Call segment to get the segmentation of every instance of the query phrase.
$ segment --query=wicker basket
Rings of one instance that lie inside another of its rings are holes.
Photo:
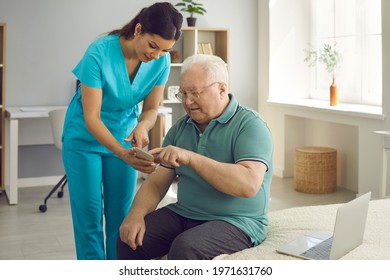
[[[294,166],[294,176],[295,190],[300,192],[316,194],[321,194],[335,192],[337,189],[337,152],[335,149],[326,147],[300,147],[295,149]]]

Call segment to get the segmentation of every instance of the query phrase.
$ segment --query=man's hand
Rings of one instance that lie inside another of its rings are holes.
[[[155,162],[163,164],[169,166],[178,167],[182,165],[190,165],[190,162],[191,156],[194,156],[194,153],[190,151],[170,145],[164,148],[156,148],[149,151],[149,153],[155,155]]]
[[[144,237],[145,231],[145,225],[144,218],[129,214],[122,223],[120,227],[120,233],[119,231],[120,238],[123,242],[127,244],[135,251],[138,246],[142,246],[142,242]]]

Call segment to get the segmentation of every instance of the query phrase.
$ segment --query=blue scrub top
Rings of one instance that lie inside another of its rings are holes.
[[[204,132],[200,131],[195,123],[187,115],[178,120],[171,128],[164,139],[163,146],[174,145],[197,153],[224,163],[236,163],[242,161],[256,161],[264,163],[267,167],[267,171],[257,194],[252,198],[235,197],[219,191],[202,178],[197,172],[187,165],[174,168],[176,173],[179,177],[177,195],[177,202],[166,206],[180,215],[197,220],[223,220],[236,226],[248,234],[255,246],[259,244],[266,238],[268,225],[268,213],[270,193],[270,188],[273,172],[273,143],[271,133],[267,125],[258,113],[246,107],[239,105],[234,96],[230,95],[230,103],[222,115],[210,122]]]
[[[139,113],[138,104],[143,101],[155,86],[164,85],[167,81],[170,69],[170,55],[167,53],[156,60],[151,61],[147,63],[142,62],[132,83],[130,81],[123,53],[119,39],[120,35],[106,35],[93,42],[88,48],[84,56],[73,70],[74,75],[84,84],[90,87],[102,89],[102,96],[101,119],[117,141],[126,147],[130,147],[130,144],[124,141],[135,127],[137,125]],[[106,153],[112,153],[107,148],[100,144],[92,134],[87,130],[84,119],[81,100],[81,89],[79,86],[68,108],[64,126],[63,139],[63,149],[69,148]]]

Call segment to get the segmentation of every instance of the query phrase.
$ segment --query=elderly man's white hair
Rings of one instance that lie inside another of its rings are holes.
[[[214,55],[200,54],[195,54],[185,59],[181,71],[181,76],[189,68],[194,65],[201,65],[205,72],[210,82],[222,82],[228,85],[228,72],[226,63],[219,57]]]

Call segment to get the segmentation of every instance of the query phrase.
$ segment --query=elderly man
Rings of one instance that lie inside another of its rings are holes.
[[[169,259],[211,259],[220,254],[230,254],[260,244],[266,237],[268,224],[267,213],[269,205],[270,186],[273,173],[273,146],[271,134],[264,120],[254,111],[238,104],[237,100],[228,91],[228,74],[225,62],[217,56],[207,55],[193,55],[184,61],[181,73],[180,89],[176,96],[182,103],[187,114],[173,125],[165,137],[162,148],[157,148],[150,151],[156,157],[155,161],[161,164],[157,170],[147,178],[137,193],[132,208],[120,227],[120,236],[117,241],[117,253],[119,259],[155,259],[167,254]],[[176,177],[178,180],[178,197],[177,202],[155,210]]]

